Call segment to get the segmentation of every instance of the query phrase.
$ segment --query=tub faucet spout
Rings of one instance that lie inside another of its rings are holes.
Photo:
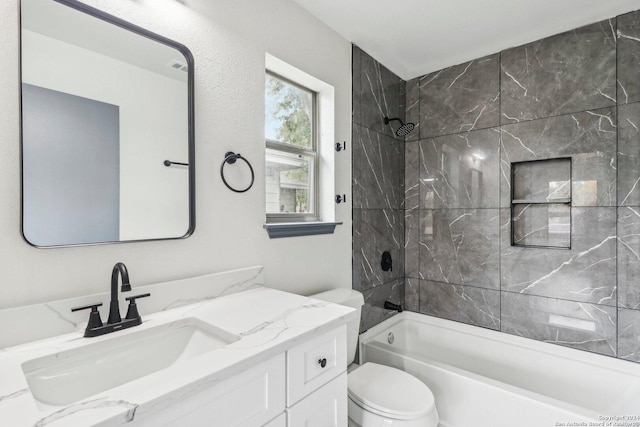
[[[395,310],[399,312],[403,312],[403,308],[401,304],[396,304],[389,301],[385,301],[384,304],[384,308],[388,310]]]

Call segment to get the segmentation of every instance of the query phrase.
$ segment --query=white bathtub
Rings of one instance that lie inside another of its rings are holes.
[[[360,335],[360,363],[375,362],[399,368],[412,374],[428,385],[434,394],[442,427],[487,427],[640,426],[640,364],[523,338],[411,312],[403,312],[374,327]],[[394,336],[392,345],[387,341],[390,333]]]

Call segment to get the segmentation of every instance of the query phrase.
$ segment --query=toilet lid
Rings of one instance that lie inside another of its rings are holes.
[[[387,366],[374,363],[366,363],[348,374],[348,395],[358,405],[372,412],[398,419],[416,419],[434,409],[434,398],[429,388],[419,380],[411,375],[401,370]]]

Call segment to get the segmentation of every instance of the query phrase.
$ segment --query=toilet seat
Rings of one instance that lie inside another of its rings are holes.
[[[415,377],[401,370],[384,365],[368,362],[351,372],[348,377],[348,396],[356,404],[366,410],[382,416],[398,420],[412,420],[422,417],[435,410],[435,404],[433,394],[427,386]]]

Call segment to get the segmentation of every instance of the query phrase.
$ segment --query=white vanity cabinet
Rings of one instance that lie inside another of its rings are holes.
[[[0,426],[31,427],[35,425],[114,427],[347,427],[347,323],[357,317],[354,309],[336,304],[330,304],[258,285],[263,279],[253,269],[176,281],[167,288],[167,283],[143,287],[137,291],[163,296],[156,305],[173,308],[145,314],[143,325],[90,339],[83,339],[79,331],[0,349],[0,396],[11,396],[0,403]],[[55,303],[55,312],[64,320],[70,308],[101,300],[94,295]],[[31,320],[52,309],[43,305],[25,311]],[[73,374],[76,381],[66,389],[57,381],[49,380]],[[33,382],[35,369],[46,367],[56,375],[38,373],[46,382]],[[174,302],[185,299],[185,288],[189,299],[197,303],[173,307]],[[246,283],[252,284],[250,288],[230,293],[226,292]],[[13,319],[13,309],[4,314],[0,309],[0,319]],[[49,317],[41,317],[44,323],[51,321]],[[106,293],[99,298],[110,298]]]
[[[263,426],[264,427],[287,427],[287,422],[286,413],[283,413],[275,419]]]
[[[346,324],[329,331],[300,342],[283,353],[248,369],[228,379],[216,383],[192,396],[186,396],[180,401],[159,411],[155,408],[138,411],[133,425],[147,427],[171,426],[210,427],[214,426],[227,427],[237,426],[248,427],[347,427],[347,363]]]
[[[309,427],[347,427],[347,338],[346,324],[297,345],[287,352],[287,409],[288,427],[304,426]]]
[[[272,426],[269,422],[285,410],[285,354],[281,354],[265,362],[260,363],[228,379],[216,383],[212,383],[210,387],[194,395],[186,397],[172,405],[155,413],[152,408],[147,415],[142,410],[139,415],[139,421],[133,425],[146,427],[175,426],[204,427],[221,426],[238,426],[249,427],[267,425]],[[274,427],[280,425],[276,423]]]
[[[343,372],[339,376],[317,390],[287,410],[289,427],[347,427],[347,373]]]

